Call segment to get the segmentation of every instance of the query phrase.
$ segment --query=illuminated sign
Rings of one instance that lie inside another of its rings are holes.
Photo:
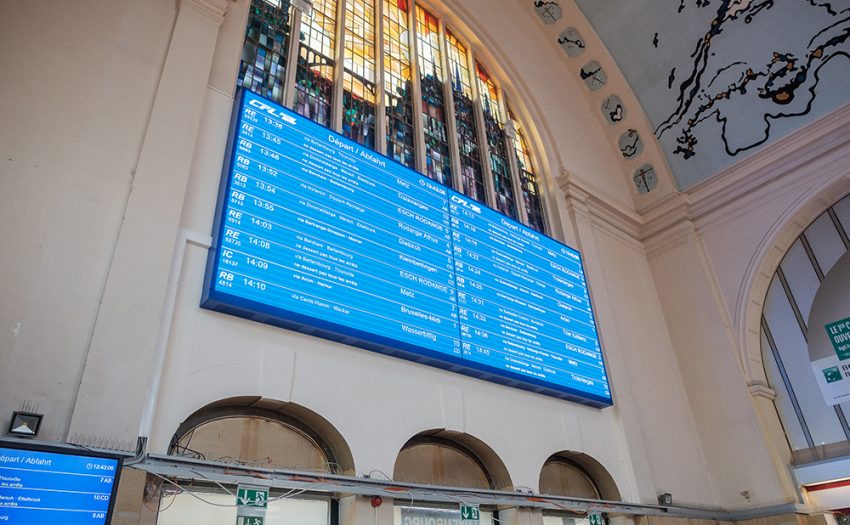
[[[121,465],[120,458],[85,452],[69,451],[60,448],[1,442],[0,447],[0,523],[23,524],[60,523],[64,525],[104,525],[109,523]]]
[[[612,401],[581,260],[578,252],[271,102],[245,90],[237,104],[206,278],[203,307],[308,333],[529,390],[603,408]]]

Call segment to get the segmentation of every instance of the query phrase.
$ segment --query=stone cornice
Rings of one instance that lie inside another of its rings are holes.
[[[641,235],[650,257],[680,240],[683,233],[703,231],[760,205],[767,204],[779,193],[798,190],[804,192],[823,182],[827,182],[848,170],[846,160],[850,153],[850,103],[843,107],[769,146],[705,181],[684,192],[672,192],[654,202],[641,213],[642,222]]]
[[[204,18],[218,28],[223,23],[225,15],[227,11],[229,3],[227,0],[177,0],[178,10],[182,10],[184,8],[188,8]]]
[[[596,228],[607,233],[637,250],[643,251],[643,244],[641,240],[641,219],[639,215],[623,206],[619,206],[610,198],[585,180],[562,168],[557,181],[568,202],[570,202],[575,213],[584,214]]]
[[[775,400],[776,395],[776,391],[766,384],[764,381],[757,380],[755,381],[751,381],[747,384],[750,395],[755,398],[763,398],[769,401]]]

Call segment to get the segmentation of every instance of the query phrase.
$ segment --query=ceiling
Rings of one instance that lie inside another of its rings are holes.
[[[686,189],[850,101],[850,0],[829,1],[815,0],[575,0],[606,45],[642,105],[652,125],[680,189]]]

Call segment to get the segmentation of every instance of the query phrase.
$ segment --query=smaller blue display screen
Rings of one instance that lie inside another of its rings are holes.
[[[611,405],[611,395],[581,258],[577,251],[246,90],[237,101],[228,160],[221,189],[216,229],[207,272],[203,307],[316,335],[500,383],[600,407]]]
[[[120,459],[36,450],[30,450],[0,446],[0,525],[46,525],[51,524],[74,525],[105,525],[109,522],[120,466]]]

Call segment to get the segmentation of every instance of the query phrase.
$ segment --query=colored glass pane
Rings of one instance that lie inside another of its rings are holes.
[[[442,65],[442,57],[438,19],[417,4],[416,9],[416,27],[422,103],[423,128],[425,143],[426,175],[448,186],[453,186],[451,163],[448,141],[443,84],[444,79]]]
[[[290,42],[292,11],[289,0],[279,0],[273,4],[265,0],[252,0],[249,15],[239,72],[238,85],[278,102],[282,102],[287,58]]]
[[[337,0],[313,0],[312,15],[303,17],[301,26],[298,62],[296,70],[296,92],[295,111],[325,126],[330,126],[335,62],[334,58]]]
[[[413,167],[415,162],[414,145],[412,80],[411,59],[409,41],[407,0],[383,0],[384,60],[384,86],[386,101],[386,123],[387,155],[409,167]]]
[[[480,64],[476,63],[479,92],[481,96],[486,138],[488,147],[496,201],[495,206],[500,212],[512,218],[517,219],[517,210],[509,162],[508,149],[504,120],[498,88],[493,80],[487,72]]]
[[[514,145],[516,155],[520,186],[523,201],[526,211],[528,225],[537,231],[545,234],[545,222],[542,207],[541,198],[529,147],[521,129],[517,129]],[[510,119],[515,120],[513,114]]]
[[[452,89],[457,129],[458,146],[461,166],[461,190],[465,195],[485,204],[486,198],[475,114],[472,97],[471,78],[467,55],[467,48],[450,32],[446,30],[447,55],[451,77]]]
[[[342,131],[345,136],[370,148],[375,149],[375,113],[376,91],[375,70],[376,66],[375,23],[375,7],[374,0],[347,0],[345,7],[345,33],[343,81],[343,108]]]

